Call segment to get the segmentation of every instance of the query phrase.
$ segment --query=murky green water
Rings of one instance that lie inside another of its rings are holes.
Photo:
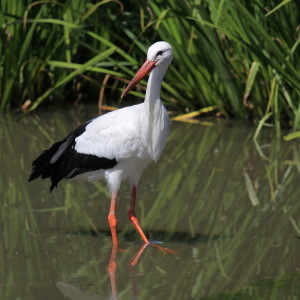
[[[144,249],[136,266],[130,263],[143,244],[127,218],[127,212],[130,196],[129,184],[124,183],[121,189],[117,211],[120,246],[123,250],[113,253],[107,217],[109,206],[109,196],[104,183],[92,183],[77,181],[63,181],[53,193],[49,195],[49,182],[40,180],[27,183],[31,162],[39,153],[57,139],[61,138],[77,125],[93,116],[91,112],[81,112],[67,108],[63,111],[49,111],[31,115],[16,123],[9,117],[2,117],[0,122],[1,168],[0,190],[1,194],[0,230],[0,299],[70,299],[74,300],[129,299],[293,299],[300,299],[300,149],[299,142],[287,143],[275,138],[271,129],[264,130],[257,144],[250,139],[255,128],[239,122],[211,121],[210,125],[172,123],[169,142],[158,164],[152,164],[143,176],[138,192],[137,212],[146,233],[152,239],[164,241],[164,245],[179,254],[164,254],[152,245]],[[113,273],[107,272],[112,253],[116,255],[117,266]]]

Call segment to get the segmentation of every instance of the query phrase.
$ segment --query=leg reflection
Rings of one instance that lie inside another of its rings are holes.
[[[92,294],[92,295],[85,292],[70,284],[62,282],[57,282],[56,285],[58,289],[63,295],[69,299],[74,300],[97,300],[104,299],[99,295]],[[113,243],[109,263],[107,268],[111,284],[111,290],[110,294],[109,299],[114,300],[118,300],[118,295],[116,277],[116,273],[118,265],[117,262],[117,252],[119,252],[118,245],[117,243]],[[135,268],[139,261],[146,248],[151,245],[144,243],[140,248],[135,254],[129,262],[131,284],[132,286],[132,291],[131,300],[138,299],[137,281],[137,277],[135,272]],[[178,252],[153,244],[153,246],[159,249],[163,253],[171,253],[173,254]]]
[[[133,258],[132,259],[130,263],[131,266],[135,266],[138,262],[139,259],[146,248],[147,247],[151,244],[147,243],[144,243],[141,247],[137,252]]]
[[[116,280],[115,275],[117,267],[117,254],[118,244],[114,243],[113,243],[111,255],[108,267],[108,270],[110,278],[111,286],[111,292],[113,299],[118,299],[117,297],[117,293]]]
[[[132,286],[132,295],[131,299],[133,300],[138,299],[137,295],[138,295],[137,287],[137,283],[135,270],[135,266],[137,265],[140,258],[144,251],[150,244],[144,243],[137,252],[131,260],[129,265],[129,269]]]
[[[117,292],[116,274],[117,266],[117,258],[118,244],[113,243],[111,255],[108,267],[109,276],[110,276],[111,287],[111,291],[112,299],[118,299]],[[133,289],[133,292],[132,299],[136,299],[137,295],[136,280],[134,269],[134,267],[138,262],[141,256],[144,251],[150,244],[145,244],[142,245],[142,246],[137,252],[134,256],[130,262],[130,270]]]

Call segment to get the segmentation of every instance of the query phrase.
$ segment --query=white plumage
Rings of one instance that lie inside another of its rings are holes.
[[[166,142],[169,130],[169,119],[166,111],[163,105],[157,111],[158,114],[156,123],[152,124],[144,117],[147,115],[145,104],[144,103],[133,106],[114,111],[98,118],[86,126],[86,131],[75,139],[75,150],[81,153],[94,155],[111,159],[115,158],[119,162],[114,168],[105,170],[105,175],[111,190],[117,192],[121,181],[128,179],[137,184],[143,170],[152,161],[158,161]],[[121,173],[121,178],[116,178],[117,182],[111,180],[111,176],[115,171]],[[92,180],[98,179],[97,172],[101,177],[104,173],[96,171],[91,173],[93,177],[87,176]],[[137,168],[141,170],[137,173]]]
[[[96,118],[79,127],[67,137],[42,153],[33,163],[33,169],[30,180],[40,177],[45,178],[50,177],[52,181],[51,191],[62,178],[85,177],[90,180],[95,180],[104,176],[109,186],[112,195],[110,215],[109,219],[114,241],[117,242],[115,231],[116,221],[114,209],[117,192],[123,180],[129,179],[133,188],[129,217],[136,227],[145,242],[149,243],[137,222],[132,220],[136,216],[134,211],[136,187],[144,170],[151,161],[157,162],[166,143],[169,130],[169,120],[167,112],[160,99],[160,92],[162,80],[173,57],[171,46],[165,42],[157,42],[149,48],[146,61],[126,89],[122,96],[126,95],[148,72],[152,71],[149,77],[145,99],[143,103],[111,112]]]

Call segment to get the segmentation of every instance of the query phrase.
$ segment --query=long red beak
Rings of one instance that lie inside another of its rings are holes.
[[[146,60],[145,62],[136,74],[135,76],[124,91],[121,96],[121,98],[122,98],[133,88],[152,70],[155,66],[155,61]]]

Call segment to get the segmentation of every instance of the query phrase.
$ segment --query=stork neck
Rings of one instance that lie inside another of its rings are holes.
[[[167,67],[160,66],[160,68],[158,67],[153,69],[149,77],[147,87],[145,100],[145,104],[149,104],[150,108],[154,106],[155,102],[160,101],[160,93],[162,81],[167,70]]]

